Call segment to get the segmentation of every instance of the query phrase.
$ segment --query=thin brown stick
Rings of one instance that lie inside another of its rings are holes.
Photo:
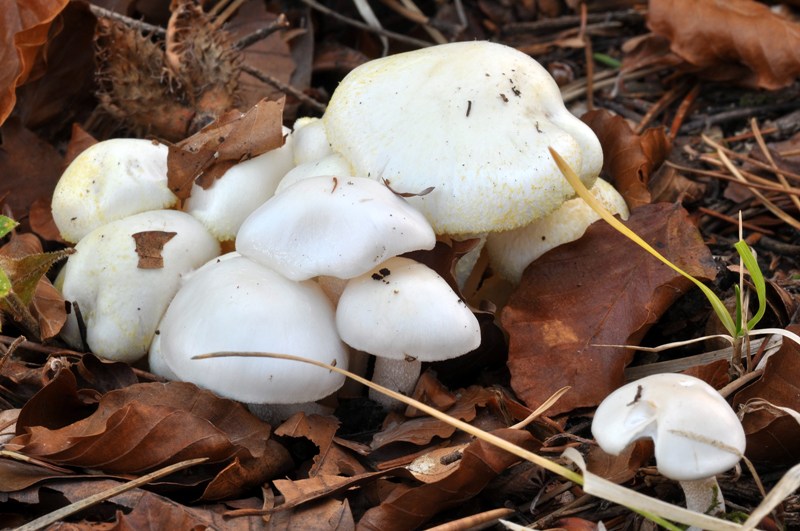
[[[373,27],[369,25],[345,16],[313,0],[300,0],[313,9],[347,24],[369,32],[384,36],[397,41],[421,48],[433,46],[433,43],[425,41],[387,30]]]
[[[280,14],[276,19],[266,26],[255,31],[243,37],[233,44],[233,48],[237,50],[242,50],[257,42],[266,38],[270,35],[276,32],[289,27],[289,22],[284,14]]]
[[[740,170],[742,173],[755,182],[748,183],[747,187],[773,192],[790,194],[800,196],[800,188],[791,188],[785,189],[774,184],[773,182],[746,171]],[[700,175],[742,184],[739,180],[725,173],[680,165],[666,160],[667,165],[679,171]],[[716,165],[723,166],[720,161],[714,159],[712,163]]]
[[[716,211],[703,207],[698,207],[698,210],[704,214],[723,220],[735,226],[739,225],[738,219]],[[764,234],[772,235],[776,234],[772,231],[751,223],[742,221],[741,226],[750,230]]]
[[[242,70],[262,81],[293,97],[306,104],[318,111],[324,113],[326,109],[326,105],[305,94],[296,88],[284,83],[276,78],[262,71],[247,65],[242,65]]]
[[[671,124],[669,132],[669,138],[670,142],[674,142],[680,128],[689,110],[699,94],[700,90],[700,85],[696,83],[684,98],[678,108]]]
[[[586,103],[588,112],[594,110],[594,90],[593,86],[594,72],[594,66],[593,51],[591,39],[587,32],[587,21],[588,15],[586,2],[582,1],[580,5],[580,26],[579,37],[583,42],[586,67],[587,86],[586,89]]]
[[[20,345],[26,341],[26,339],[24,336],[20,336],[13,340],[8,347],[4,349],[5,351],[0,359],[0,371],[1,371],[7,360],[12,356],[14,352]]]
[[[790,186],[786,178],[781,172],[774,160],[770,151],[765,142],[755,118],[751,118],[751,128],[753,132],[760,149],[772,168],[776,177],[783,187],[785,189],[790,187]],[[789,195],[796,208],[800,211],[800,200],[797,196]]]
[[[682,94],[685,89],[685,85],[681,84],[672,88],[663,94],[659,100],[649,108],[645,114],[637,125],[633,131],[637,134],[641,134],[651,121]]]
[[[494,522],[502,518],[513,515],[516,511],[512,509],[504,508],[500,508],[487,511],[466,517],[433,527],[427,529],[427,531],[465,531],[465,530],[481,528],[487,524]]]

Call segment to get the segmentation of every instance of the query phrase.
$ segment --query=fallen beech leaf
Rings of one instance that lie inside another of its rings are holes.
[[[319,448],[319,453],[314,457],[312,466],[308,473],[309,477],[314,477],[326,459],[328,453],[334,445],[333,440],[339,425],[339,420],[332,416],[308,415],[298,412],[274,430],[275,436],[298,437],[307,438]]]
[[[65,472],[61,472],[29,463],[22,462],[8,458],[0,458],[0,492],[11,492],[23,490],[42,481],[61,477],[68,474]]]
[[[581,407],[594,407],[612,391],[624,383],[624,368],[633,358],[633,350],[593,345],[635,344],[668,307],[693,285],[655,259],[603,221],[591,225],[581,239],[556,248],[531,264],[525,272],[521,284],[502,312],[501,321],[509,336],[509,366],[512,388],[529,407],[536,408],[561,387],[570,386],[570,390],[547,411],[550,416]],[[685,210],[674,204],[643,205],[633,211],[626,225],[684,270],[700,278],[714,278],[716,271],[711,255]]]
[[[724,2],[708,0],[650,0],[648,12],[648,25],[657,34],[669,39],[672,51],[692,65],[699,68],[704,76],[717,81],[733,81],[747,86],[774,90],[789,85],[800,72],[800,25],[771,11],[769,6],[752,0],[728,0]]]
[[[639,469],[652,459],[654,454],[654,447],[651,439],[640,439],[626,448],[618,455],[611,455],[606,453],[598,446],[593,446],[586,456],[587,467],[591,472],[617,484],[625,483],[634,478]]]
[[[156,231],[145,231],[133,234],[132,235],[135,242],[135,248],[136,252],[139,257],[137,267],[141,269],[159,269],[164,267],[163,258],[161,254],[165,244],[178,234],[174,232]]]
[[[439,512],[463,503],[480,493],[490,481],[520,459],[482,440],[476,440],[466,447],[456,469],[440,480],[432,483],[426,483],[414,488],[395,490],[378,506],[368,510],[358,523],[359,529],[382,531],[388,531],[418,528]],[[529,432],[503,428],[492,433],[512,443],[533,451],[539,446]]]
[[[593,130],[600,140],[603,150],[604,159],[603,168],[610,181],[625,199],[630,209],[652,202],[647,184],[652,174],[665,160],[672,148],[663,128],[649,128],[641,135],[634,133],[626,120],[605,110],[595,110],[584,114],[581,119]]]
[[[189,383],[170,382],[165,384],[157,383],[137,384],[105,394],[99,401],[97,411],[85,418],[59,429],[49,429],[39,426],[18,426],[19,435],[13,441],[21,453],[53,463],[99,469],[109,473],[139,473],[196,457],[206,457],[212,462],[226,462],[230,459],[263,460],[268,470],[258,478],[247,477],[247,482],[237,485],[240,490],[263,482],[286,469],[288,464],[288,453],[281,447],[270,443],[270,426],[251,415],[241,404],[218,397]]]
[[[436,378],[436,374],[430,370],[426,370],[418,380],[411,396],[414,400],[433,407],[441,411],[445,411],[455,405],[457,401],[457,397],[451,392]],[[408,418],[426,416],[426,414],[419,411],[413,405],[407,405],[404,415]]]
[[[276,101],[262,100],[245,113],[234,111],[227,112],[218,119],[195,134],[177,144],[169,145],[168,164],[168,185],[177,196],[184,199],[190,196],[192,186],[195,182],[206,190],[233,165],[283,145],[282,120],[283,99]]]
[[[332,497],[357,487],[362,487],[384,477],[396,477],[410,479],[414,477],[405,467],[396,467],[389,470],[365,473],[352,477],[321,475],[308,479],[294,480],[277,479],[272,482],[274,486],[284,497],[284,503],[275,507],[275,512],[284,511],[321,498]]]
[[[275,531],[284,530],[289,531],[293,530],[334,531],[351,531],[356,529],[354,520],[348,500],[339,500],[331,498],[327,498],[315,503],[291,510],[283,511],[273,514],[270,519],[269,529]]]
[[[430,417],[419,417],[392,426],[374,435],[371,445],[372,449],[376,450],[392,443],[405,442],[421,446],[430,443],[433,438],[438,437],[445,439],[449,437],[456,431],[454,427],[440,420]],[[496,396],[491,391],[479,386],[472,386],[464,390],[457,391],[458,398],[455,404],[444,412],[448,415],[467,422],[472,421],[476,416],[478,407],[483,407]]]
[[[767,360],[763,376],[758,380],[734,395],[733,404],[737,410],[744,408],[742,421],[747,437],[747,446],[746,455],[754,461],[774,465],[795,465],[800,459],[800,447],[797,443],[800,438],[800,425],[790,416],[778,410],[767,408],[754,410],[747,407],[746,403],[751,400],[762,399],[775,405],[800,411],[800,365],[796,362],[800,354],[800,347],[791,340],[784,338],[781,348]],[[787,329],[795,333],[800,333],[800,326],[792,325]]]
[[[50,27],[54,19],[69,4],[68,0],[19,0],[4,3],[4,13],[0,25],[3,42],[0,48],[0,117],[0,125],[9,116],[16,102],[15,89],[28,79],[34,64],[36,56],[47,42]]]

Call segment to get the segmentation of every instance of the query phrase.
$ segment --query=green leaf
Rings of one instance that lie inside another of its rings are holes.
[[[10,293],[11,289],[11,282],[5,272],[0,268],[0,299],[4,298]]]
[[[752,330],[762,318],[766,310],[766,287],[765,280],[755,257],[746,242],[739,240],[734,246],[741,258],[752,280],[755,287],[759,305],[756,314],[748,321],[747,326],[748,330]]]
[[[5,236],[19,224],[10,218],[6,216],[0,215],[0,238]]]
[[[588,191],[572,168],[568,164],[551,146],[549,150],[561,172],[580,197],[604,220],[621,233],[666,265],[695,284],[705,295],[723,325],[731,336],[738,337],[737,328],[732,317],[723,303],[712,290],[700,281],[671,262],[615,217]]]

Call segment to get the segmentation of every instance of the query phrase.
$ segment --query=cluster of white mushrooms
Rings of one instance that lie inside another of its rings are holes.
[[[594,132],[566,110],[555,82],[536,61],[512,48],[485,42],[464,42],[438,46],[372,61],[352,71],[339,85],[323,118],[301,118],[287,134],[284,146],[234,166],[208,190],[195,186],[182,211],[172,210],[178,202],[167,186],[167,148],[149,141],[125,139],[104,141],[86,150],[66,169],[53,197],[53,216],[65,240],[78,242],[57,283],[74,309],[62,336],[69,344],[87,346],[104,358],[134,362],[149,353],[150,370],[168,377],[195,382],[224,396],[249,403],[283,404],[316,401],[338,390],[344,378],[325,370],[285,360],[245,357],[196,360],[193,356],[215,352],[260,352],[294,354],[346,368],[351,349],[378,355],[374,378],[396,390],[410,392],[419,374],[420,362],[451,358],[473,350],[480,344],[480,330],[473,314],[442,278],[426,266],[398,255],[434,246],[437,234],[457,238],[482,237],[494,271],[517,284],[526,266],[549,249],[580,237],[597,216],[573,192],[549,155],[548,146],[558,151],[608,209],[627,218],[627,206],[613,187],[598,179],[603,154]],[[649,380],[619,390],[596,411],[594,434],[601,445],[614,453],[639,436],[681,439],[676,427],[655,414],[680,414],[686,402],[673,402],[679,388],[701,389],[692,382],[668,379],[666,393]],[[730,418],[689,427],[703,447],[675,464],[679,467],[707,460],[717,438],[703,429],[717,422],[734,431]],[[136,242],[155,240],[156,267],[142,268]],[[659,467],[667,474],[669,460],[662,442],[657,442]],[[220,256],[220,241],[234,240],[236,252]],[[710,405],[726,404],[713,389],[702,396]],[[734,466],[737,452],[727,452],[718,469]],[[739,431],[731,448],[744,448]]]

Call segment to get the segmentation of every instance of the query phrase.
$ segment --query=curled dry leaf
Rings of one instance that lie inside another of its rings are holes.
[[[536,408],[561,387],[572,387],[547,413],[555,415],[580,407],[593,407],[624,382],[624,367],[632,360],[633,350],[595,345],[636,344],[669,306],[693,285],[644,251],[603,221],[590,226],[581,239],[559,247],[546,254],[528,267],[517,290],[511,297],[501,316],[502,323],[509,335],[509,366],[512,388],[529,407]],[[712,279],[717,273],[710,253],[685,210],[675,205],[660,203],[634,209],[626,225],[682,269],[699,278]]]
[[[460,505],[480,493],[492,479],[518,461],[520,459],[482,440],[476,440],[463,450],[461,458],[449,473],[437,481],[406,489],[395,489],[379,506],[369,509],[358,523],[359,529],[387,531],[418,528],[436,514],[441,511]],[[519,446],[534,451],[540,446],[530,433],[521,430],[501,429],[491,433]]]
[[[42,48],[47,43],[50,27],[56,17],[69,4],[68,0],[19,0],[3,4],[4,15],[0,20],[0,27],[3,41],[0,47],[0,105],[0,123],[4,122],[14,107],[16,100],[15,89],[28,79],[36,59]]]
[[[87,417],[55,430],[35,425],[18,425],[18,436],[12,441],[21,453],[55,464],[99,469],[109,473],[140,473],[196,457],[207,457],[211,462],[241,465],[235,472],[241,481],[236,483],[223,480],[228,490],[216,488],[214,496],[231,496],[239,491],[264,482],[287,469],[290,465],[287,451],[270,439],[270,426],[249,414],[241,404],[218,397],[191,384],[181,382],[134,384],[100,397],[96,411]]]
[[[648,25],[657,34],[669,39],[672,51],[695,67],[699,68],[704,76],[717,81],[734,81],[747,86],[768,89],[777,89],[791,84],[800,72],[800,24],[782,17],[770,10],[769,6],[753,0],[700,1],[694,0],[650,0],[648,14]]]
[[[774,405],[800,411],[800,366],[797,362],[800,351],[800,347],[792,341],[784,338],[781,348],[767,360],[763,376],[751,385],[735,394],[733,401],[734,407],[739,409],[747,439],[747,457],[759,463],[768,463],[776,466],[793,465],[800,461],[800,447],[797,443],[800,438],[800,425],[789,415],[774,408],[766,407],[749,407],[748,402],[759,400],[766,401]],[[789,332],[800,333],[800,326],[794,325],[788,327]]]
[[[196,182],[206,190],[231,167],[240,162],[277,148],[283,145],[282,116],[284,99],[276,101],[262,100],[245,113],[230,111],[192,136],[174,145],[169,145],[168,164],[168,185],[177,196],[183,199],[189,197],[192,185]]]
[[[582,120],[590,126],[600,140],[604,157],[603,169],[610,181],[624,198],[631,209],[651,202],[651,197],[647,184],[654,171],[659,168],[669,154],[671,147],[663,128],[649,128],[641,135],[635,134],[626,120],[605,110],[594,110],[583,115]]]

